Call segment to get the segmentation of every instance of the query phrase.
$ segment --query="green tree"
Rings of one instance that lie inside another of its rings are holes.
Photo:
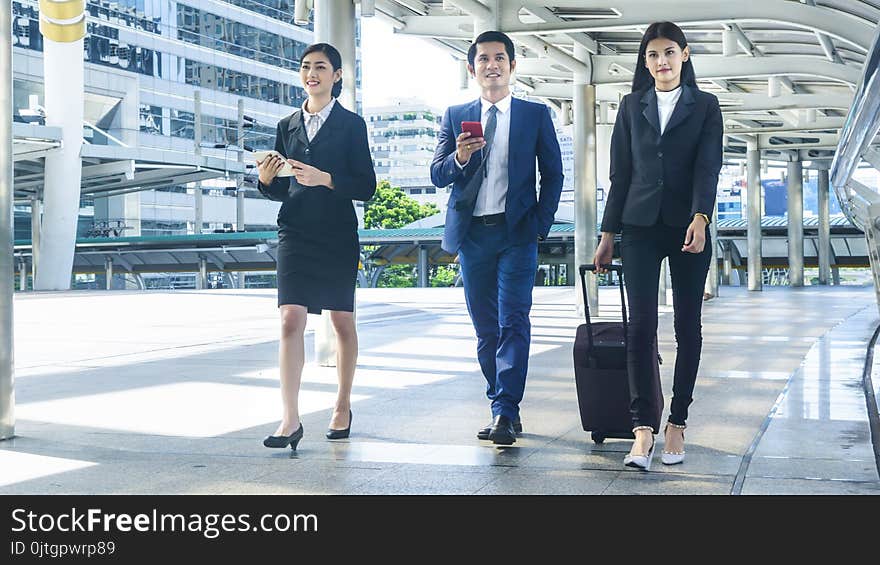
[[[366,229],[391,229],[400,228],[419,219],[436,214],[439,210],[435,204],[421,204],[408,196],[398,187],[392,187],[387,180],[382,180],[377,185],[377,189],[372,199],[365,203],[364,224]]]
[[[432,287],[448,287],[453,285],[457,274],[457,270],[455,266],[446,266],[438,265],[430,269],[433,271],[430,283]]]

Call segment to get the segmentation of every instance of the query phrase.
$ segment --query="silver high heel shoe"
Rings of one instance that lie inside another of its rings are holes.
[[[647,471],[650,467],[653,458],[655,445],[652,434],[652,443],[647,453],[643,454],[627,454],[624,458],[624,465],[628,467],[638,468],[638,469]],[[638,426],[632,429],[634,433],[639,430],[648,430],[653,432],[653,429],[649,426]]]
[[[666,450],[664,444],[664,449],[661,454],[661,460],[664,465],[673,465],[683,463],[685,455],[685,451],[683,450],[674,452]],[[682,441],[684,438],[684,430],[688,426],[684,425],[680,425],[669,422],[667,422],[664,428],[664,437],[669,427],[682,430]]]

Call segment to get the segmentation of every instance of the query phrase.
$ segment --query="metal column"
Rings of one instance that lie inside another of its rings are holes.
[[[106,280],[105,285],[106,290],[112,290],[113,266],[113,261],[111,257],[105,257],[105,276]]]
[[[31,197],[31,231],[32,251],[31,272],[32,280],[36,282],[37,271],[39,263],[40,251],[41,244],[42,206],[39,197],[35,195]]]
[[[236,174],[236,231],[242,232],[246,231],[245,226],[245,203],[243,185],[244,173]],[[244,162],[244,100],[239,97],[238,104],[238,123],[237,130],[238,160],[239,164]]]
[[[750,139],[747,146],[748,178],[747,186],[748,220],[747,232],[748,250],[748,290],[753,291],[762,291],[762,238],[761,229],[762,207],[762,190],[760,172],[761,163],[760,152],[756,140]]]
[[[194,105],[194,153],[198,159],[201,157],[202,122],[201,95],[199,90],[196,90],[193,95]],[[203,195],[200,181],[197,181],[194,188],[194,234],[201,234],[203,222]]]
[[[417,269],[418,273],[418,286],[421,288],[427,288],[429,285],[429,266],[428,247],[420,244],[418,252],[418,265]]]
[[[587,83],[589,79],[586,73],[574,72],[573,98],[574,178],[575,268],[592,261],[597,243],[597,176],[595,86]],[[590,310],[595,313],[599,313],[597,278],[592,275],[587,275],[587,290]],[[581,45],[575,43],[574,55],[579,60],[589,64],[590,60],[589,52]],[[583,300],[579,275],[575,285],[576,302],[579,313],[583,312]]]
[[[668,258],[664,258],[660,264],[660,269],[658,285],[658,305],[667,305],[667,279],[669,270],[668,269]]]
[[[804,257],[803,234],[803,162],[798,160],[788,163],[787,187],[788,205],[788,242],[789,280],[792,287],[804,287]]]
[[[3,0],[0,12],[0,101],[2,120],[0,124],[0,329],[0,412],[0,439],[7,439],[14,436],[15,429],[13,320],[14,268],[13,244],[14,240],[13,221],[13,145],[12,122],[13,109],[12,96],[12,1]]]
[[[709,270],[705,287],[705,291],[713,297],[717,297],[719,293],[719,278],[718,255],[719,244],[717,237],[718,204],[716,200],[715,208],[709,228],[711,242],[710,249],[712,255]]]
[[[207,259],[203,257],[199,257],[198,268],[198,272],[196,276],[196,289],[199,290],[207,288]]]
[[[23,258],[19,261],[19,291],[27,291],[27,277],[28,276],[27,269],[27,264]]]
[[[823,167],[818,170],[818,210],[819,220],[818,243],[818,256],[819,272],[818,277],[820,285],[829,285],[829,279],[831,249],[830,232],[830,212],[829,189],[829,170]]]
[[[733,243],[729,242],[723,245],[722,252],[723,267],[721,279],[722,284],[730,286],[732,283],[731,270],[732,272],[732,255],[730,247]]]

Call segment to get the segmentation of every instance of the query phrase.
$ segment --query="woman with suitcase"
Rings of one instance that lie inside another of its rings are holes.
[[[614,234],[621,232],[620,254],[627,283],[626,290],[629,306],[627,369],[630,388],[630,409],[635,440],[624,460],[625,466],[648,470],[654,454],[654,434],[659,433],[648,417],[656,400],[649,393],[655,385],[652,355],[658,320],[658,286],[661,261],[668,256],[673,289],[674,325],[677,345],[672,404],[664,432],[663,464],[676,464],[684,461],[684,431],[698,369],[701,350],[701,311],[705,281],[711,258],[711,244],[708,227],[715,204],[716,188],[722,161],[723,122],[717,98],[697,88],[686,37],[679,27],[671,22],[655,22],[648,27],[641,41],[631,92],[621,100],[611,140],[610,188],[601,228],[602,236],[593,261],[599,273],[612,261]]]

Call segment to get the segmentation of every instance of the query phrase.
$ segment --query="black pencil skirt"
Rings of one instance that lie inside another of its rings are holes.
[[[279,242],[277,262],[278,305],[293,304],[305,306],[310,314],[319,314],[325,309],[336,311],[353,311],[360,250],[356,228],[344,229],[337,233],[328,234],[320,231],[306,231],[281,225],[279,229]]]

